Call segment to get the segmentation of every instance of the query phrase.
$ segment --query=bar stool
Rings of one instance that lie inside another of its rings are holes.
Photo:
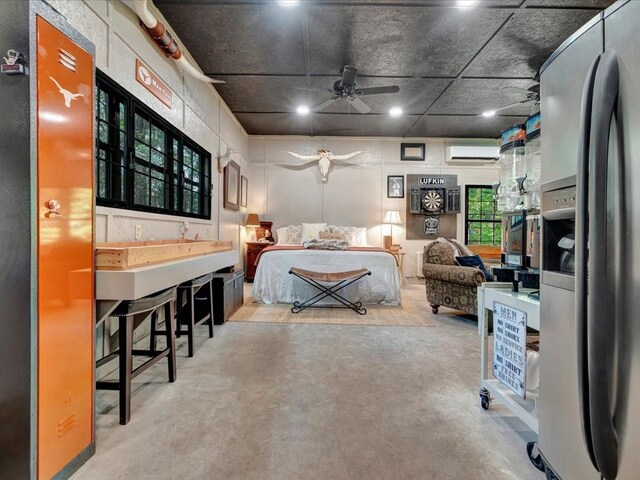
[[[188,344],[188,356],[193,358],[194,352],[194,326],[202,324],[206,322],[209,327],[209,337],[213,339],[214,333],[213,302],[212,287],[213,273],[193,279],[178,286],[179,299],[182,298],[181,292],[186,292],[186,302],[178,310],[176,332],[176,336],[179,337],[183,334],[187,334]],[[202,305],[203,309],[197,308],[197,314],[204,313],[202,317],[196,320],[196,305]],[[181,328],[186,324],[186,329]]]
[[[97,361],[96,366],[99,367],[116,358],[119,358],[119,372],[117,381],[96,381],[96,389],[119,390],[120,425],[125,425],[130,421],[131,411],[131,381],[165,356],[168,360],[168,376],[169,382],[174,382],[176,378],[176,361],[174,323],[174,304],[176,300],[176,286],[162,292],[136,300],[122,302],[111,315],[119,318],[119,345],[116,351]],[[133,349],[133,329],[151,314],[151,325],[152,339],[149,350]],[[156,350],[155,334],[165,333],[167,346],[161,351]],[[158,312],[162,307],[164,311],[165,331],[161,332],[157,331]],[[150,358],[142,364],[133,370],[133,356],[142,356]]]

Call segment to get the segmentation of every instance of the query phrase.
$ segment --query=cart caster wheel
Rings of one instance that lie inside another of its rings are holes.
[[[490,394],[489,394],[488,390],[484,389],[482,389],[479,394],[480,396],[481,402],[481,406],[484,410],[488,410],[491,402]]]
[[[537,447],[537,442],[528,442],[526,448],[527,454],[529,459],[534,466],[539,470],[546,473],[546,469],[541,455]]]

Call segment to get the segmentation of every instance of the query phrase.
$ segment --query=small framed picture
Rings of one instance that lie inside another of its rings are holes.
[[[400,156],[402,161],[424,161],[425,157],[425,143],[401,143],[401,154]]]
[[[245,176],[241,176],[241,204],[240,202],[241,207],[247,207],[248,191],[248,180]]]
[[[404,198],[404,175],[388,175],[387,178],[387,198]]]
[[[233,161],[230,161],[224,169],[224,187],[223,206],[225,209],[237,211],[239,210],[240,190],[240,166]]]

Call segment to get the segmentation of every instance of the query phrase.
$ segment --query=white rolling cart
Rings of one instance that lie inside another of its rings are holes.
[[[492,373],[494,364],[498,360],[489,354],[489,324],[496,307],[506,313],[506,317],[517,316],[517,321],[526,323],[526,327],[539,331],[539,300],[527,295],[533,290],[523,290],[515,293],[511,291],[512,283],[494,282],[496,283],[485,283],[478,288],[478,327],[481,340],[481,364],[480,395],[482,408],[487,409],[494,400],[506,406],[532,430],[537,434],[538,428],[535,400],[524,398],[522,394],[525,390],[526,378],[517,379],[517,374],[513,375],[515,382],[511,388]],[[505,339],[517,349],[517,327],[507,327],[505,335],[510,338]],[[523,324],[524,334],[524,342],[526,342],[526,329]],[[509,328],[513,328],[515,333],[510,335]],[[498,326],[494,320],[494,331]],[[523,368],[526,374],[526,360]],[[523,357],[526,359],[526,346]],[[508,357],[510,352],[505,352]],[[521,393],[516,393],[519,388]]]

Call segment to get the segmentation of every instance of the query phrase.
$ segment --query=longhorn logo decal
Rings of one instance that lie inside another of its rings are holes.
[[[75,100],[79,97],[84,97],[84,95],[80,93],[73,93],[61,87],[57,80],[51,76],[48,77],[55,83],[59,90],[59,92],[63,95],[66,108],[71,108],[71,100]]]

